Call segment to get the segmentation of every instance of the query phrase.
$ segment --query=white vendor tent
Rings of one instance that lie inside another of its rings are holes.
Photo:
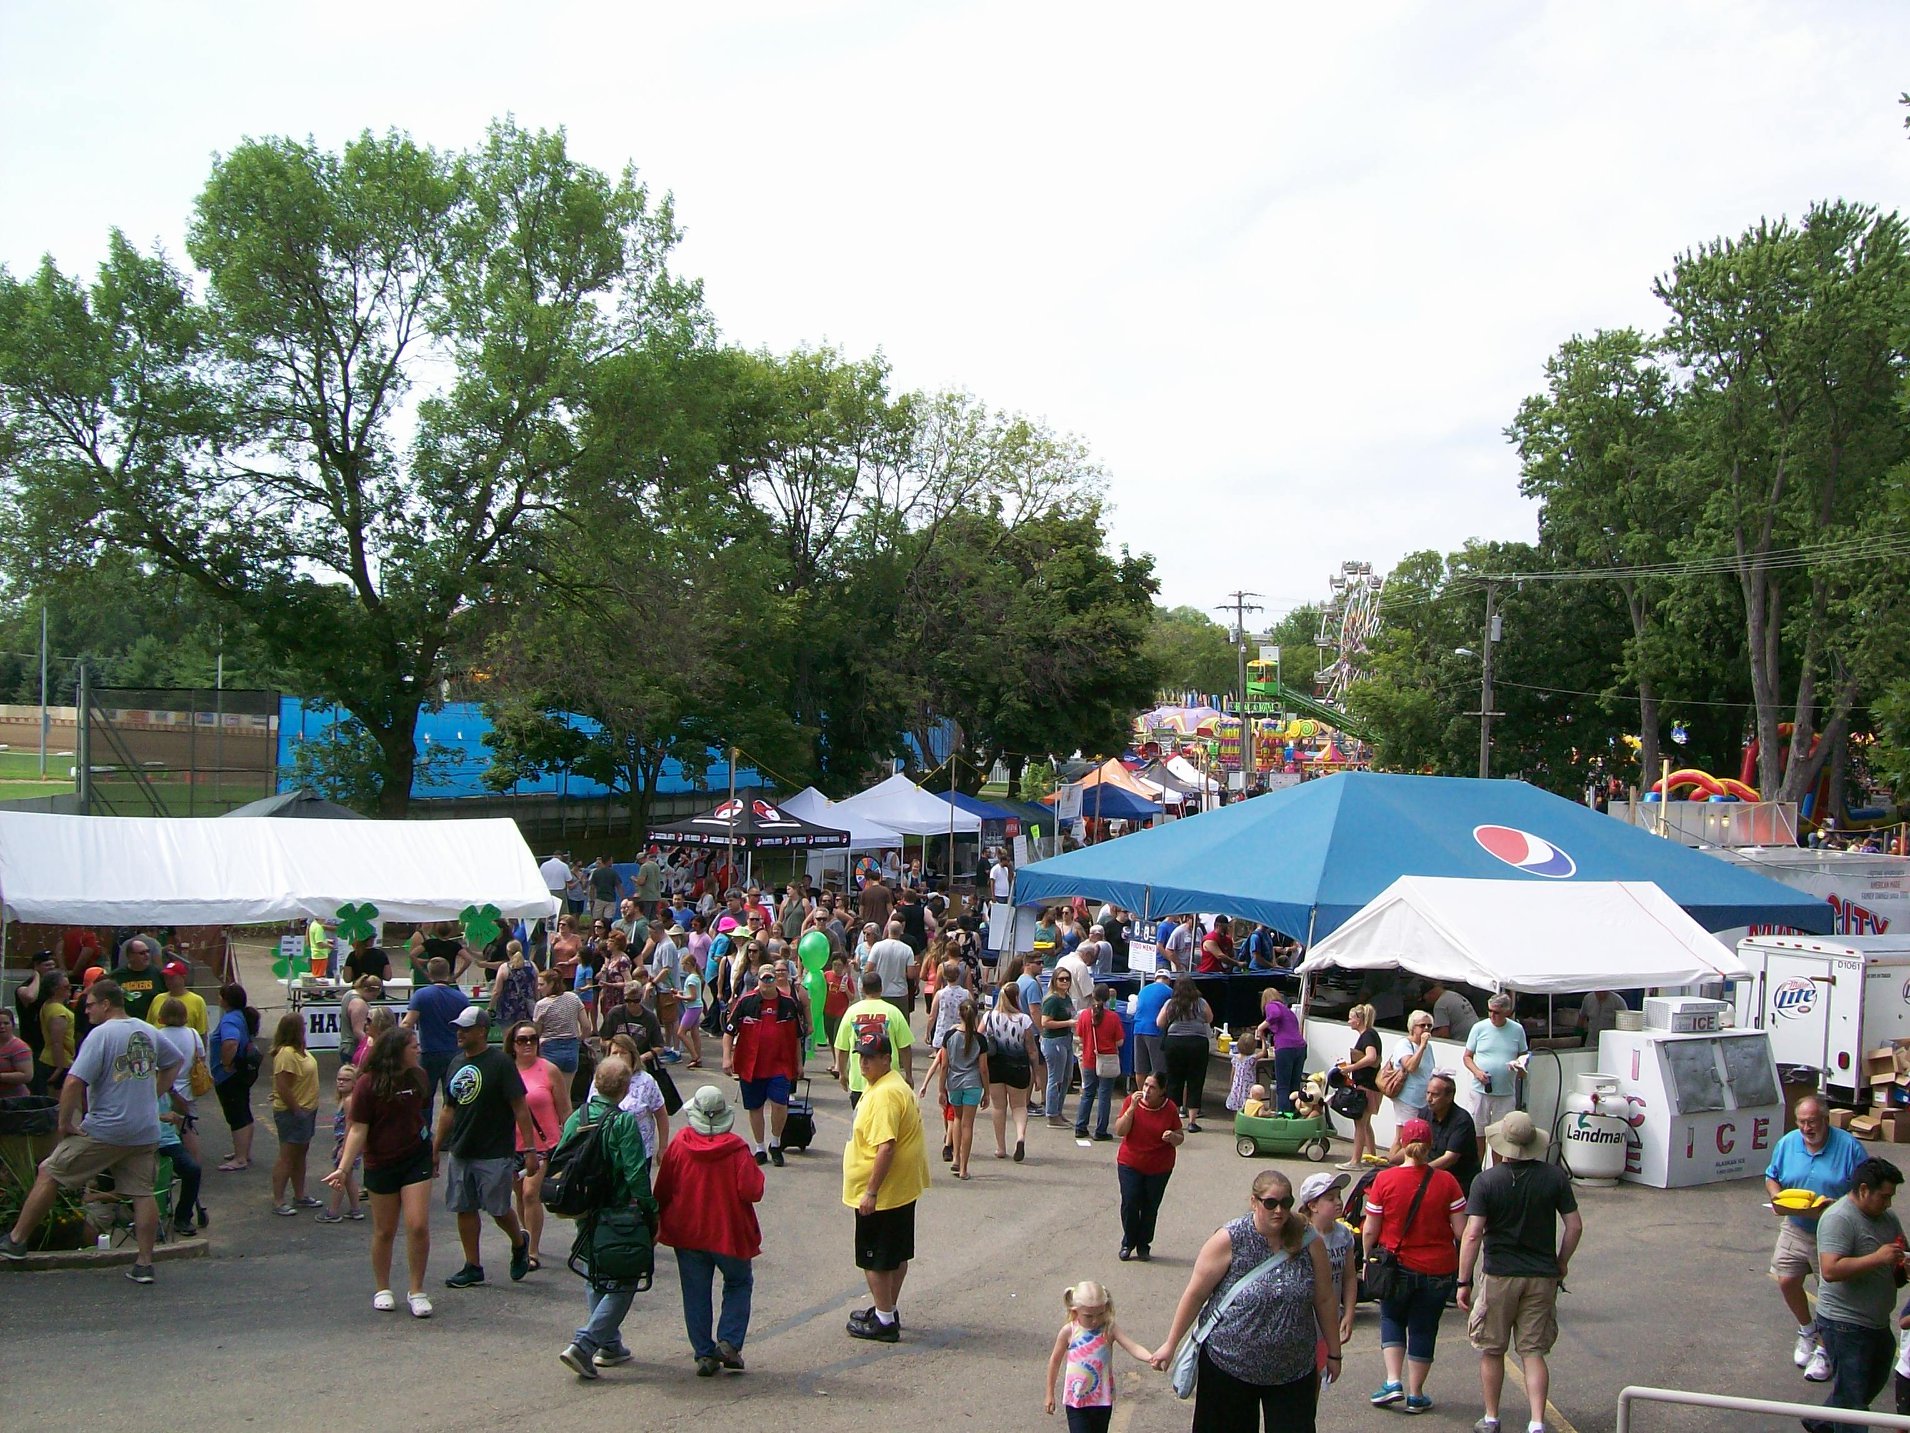
[[[515,823],[506,818],[414,821],[291,821],[261,817],[182,819],[93,817],[0,812],[0,910],[13,919],[38,923],[70,922],[227,925],[277,922],[295,918],[335,919],[340,905],[372,903],[381,920],[416,921],[452,919],[467,905],[494,905],[505,918],[550,916],[556,906]]]
[[[898,773],[865,791],[836,804],[834,810],[836,817],[863,818],[905,835],[923,837],[979,834],[982,819],[923,790],[905,776]]]
[[[831,829],[846,829],[850,835],[849,850],[898,849],[903,843],[901,835],[897,831],[830,800],[812,786],[782,801],[781,809],[805,821]],[[825,864],[838,852],[825,853]]]
[[[1219,790],[1219,782],[1208,776],[1204,775],[1182,756],[1175,755],[1166,759],[1164,763],[1167,770],[1176,777],[1199,790],[1212,794]]]
[[[1649,987],[1672,987],[1746,976],[1738,957],[1675,904],[1657,885],[1647,882],[1550,882],[1402,876],[1312,949],[1299,968],[1304,974],[1330,966],[1355,970],[1396,969],[1481,989],[1553,994]]]

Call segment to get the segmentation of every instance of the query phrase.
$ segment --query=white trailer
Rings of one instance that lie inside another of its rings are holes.
[[[1866,1052],[1910,1036],[1910,935],[1821,937],[1800,935],[1768,935],[1743,939],[1736,948],[1751,977],[1734,983],[1736,1025],[1768,1031],[1777,1063],[1811,1066],[1823,1070],[1825,1084],[1833,1095],[1852,1100],[1864,1091]]]

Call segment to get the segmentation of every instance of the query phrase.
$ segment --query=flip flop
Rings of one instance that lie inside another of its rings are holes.
[[[529,1270],[536,1271],[542,1269],[541,1260],[534,1255],[529,1258]]]
[[[218,1170],[222,1172],[238,1172],[243,1171],[249,1168],[249,1162],[243,1163],[233,1163],[227,1162],[217,1166]]]

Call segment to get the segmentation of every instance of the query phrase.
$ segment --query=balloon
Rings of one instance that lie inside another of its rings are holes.
[[[823,931],[812,930],[802,936],[798,946],[798,954],[806,970],[816,971],[827,965],[831,950],[829,938]]]
[[[831,947],[828,936],[820,930],[811,930],[803,935],[798,945],[798,955],[805,969],[804,984],[808,992],[813,1022],[813,1045],[819,1050],[828,1048],[829,1043],[823,1020],[818,1017],[826,1000],[826,987],[823,970],[830,957]]]

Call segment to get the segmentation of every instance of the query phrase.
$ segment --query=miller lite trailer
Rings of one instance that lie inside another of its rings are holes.
[[[1736,1026],[1767,1031],[1777,1062],[1821,1068],[1828,1091],[1841,1101],[1863,1103],[1865,1053],[1910,1036],[1910,938],[1903,935],[1848,936],[1766,935],[1740,940],[1737,951],[1751,978],[1734,983]]]

